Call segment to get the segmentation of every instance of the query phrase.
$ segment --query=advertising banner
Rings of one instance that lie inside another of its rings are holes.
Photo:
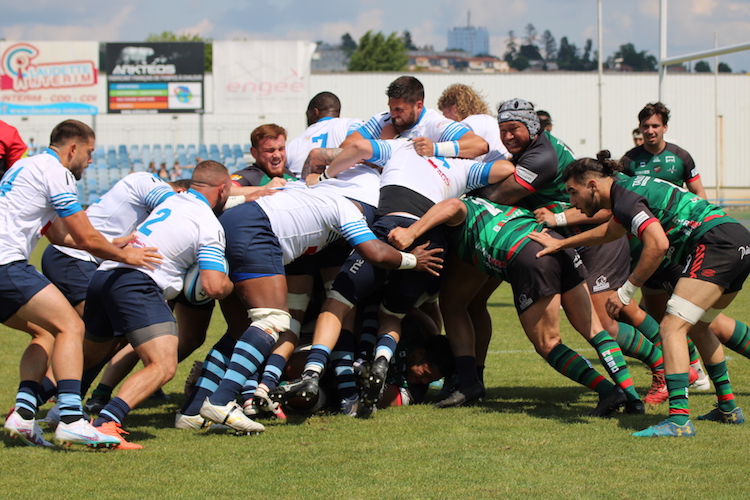
[[[110,43],[106,44],[104,70],[107,74],[108,113],[138,114],[159,113],[189,113],[202,112],[204,108],[203,94],[204,82],[204,44],[200,42],[162,42],[158,43]]]
[[[214,111],[218,113],[240,114],[299,113],[306,109],[309,97],[311,59],[316,47],[316,43],[305,41],[223,41],[213,43]]]
[[[93,115],[99,112],[100,103],[97,91],[99,48],[98,42],[22,42],[0,41],[0,114],[13,115],[75,115],[80,114]]]

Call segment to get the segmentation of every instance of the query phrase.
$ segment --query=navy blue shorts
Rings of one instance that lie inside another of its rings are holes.
[[[98,339],[105,339],[126,334],[156,324],[175,321],[171,310],[160,289],[148,275],[135,269],[124,268],[105,271],[97,271],[92,278],[86,299],[83,318],[86,328],[86,336]]]
[[[50,281],[25,260],[8,263],[0,266],[0,322],[5,322],[12,316],[34,296],[43,289],[50,284]]]
[[[41,261],[42,272],[63,294],[67,298],[71,305],[75,306],[85,299],[90,280],[98,267],[96,263],[75,258],[65,254],[49,244],[43,254]]]
[[[225,230],[227,240],[226,249],[226,257],[229,263],[229,277],[235,283],[249,279],[280,274],[284,275],[283,255],[278,239],[274,233],[267,215],[256,203],[245,203],[225,211],[218,219]]]
[[[383,306],[390,311],[399,314],[408,313],[424,292],[433,287],[429,286],[434,282],[433,276],[427,273],[410,270],[392,271],[379,268],[367,263],[354,251],[342,267],[333,284],[333,289],[355,305],[370,295],[388,281],[384,291]],[[408,227],[417,221],[411,218],[396,216],[383,216],[373,225],[372,230],[380,240],[387,243],[390,230],[396,227]],[[447,248],[447,241],[441,228],[433,228],[417,240],[411,248],[418,246],[430,241],[428,248]],[[436,255],[442,258],[445,252]]]

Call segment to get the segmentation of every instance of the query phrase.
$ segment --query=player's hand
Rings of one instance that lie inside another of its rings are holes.
[[[279,188],[284,186],[287,182],[287,180],[281,177],[273,177],[268,183],[264,185],[264,187],[271,188]]]
[[[616,319],[619,317],[619,314],[624,305],[621,301],[617,292],[611,293],[607,299],[605,306],[607,312],[610,317]]]
[[[159,264],[163,259],[161,255],[157,253],[158,249],[154,247],[136,248],[129,244],[122,249],[125,253],[124,263],[138,267],[143,267],[152,270],[155,268],[150,264]]]
[[[549,254],[554,253],[560,250],[560,240],[554,238],[548,234],[548,230],[545,229],[541,232],[533,232],[528,235],[530,239],[543,245],[545,248],[536,254],[536,258]]]
[[[444,252],[442,248],[426,249],[430,242],[428,242],[413,249],[411,253],[417,257],[417,266],[414,268],[418,271],[422,271],[427,272],[435,276],[439,276],[439,272],[443,267],[443,259],[435,254],[437,254]]]
[[[112,244],[118,248],[122,248],[135,239],[135,232],[132,233],[126,236],[115,238],[112,240]]]
[[[542,207],[535,210],[534,214],[538,223],[545,224],[550,227],[555,227],[556,223],[554,215],[550,210],[544,207]]]
[[[424,156],[434,156],[434,145],[432,141],[427,138],[423,137],[417,137],[412,139],[414,146],[415,150],[419,155]]]
[[[264,188],[245,195],[245,202],[251,202],[256,200],[261,197],[266,196],[277,194],[278,190],[277,189],[265,188],[265,185]]]
[[[320,182],[320,178],[319,180],[321,174],[314,173],[310,173],[305,179],[306,185],[308,186],[312,186]]]
[[[388,237],[390,244],[399,249],[399,250],[403,250],[409,247],[414,242],[414,237],[410,233],[409,228],[400,227],[396,227],[390,231]]]

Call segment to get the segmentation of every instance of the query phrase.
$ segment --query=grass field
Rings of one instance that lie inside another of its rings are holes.
[[[360,498],[454,499],[499,498],[748,498],[747,461],[750,424],[732,427],[709,422],[696,422],[697,437],[687,439],[638,439],[630,434],[664,418],[667,404],[648,408],[645,416],[618,415],[608,420],[582,416],[596,404],[597,395],[561,376],[535,353],[522,332],[510,300],[509,286],[502,286],[489,302],[495,327],[485,377],[489,393],[482,403],[472,407],[439,410],[427,405],[389,409],[377,412],[369,421],[328,414],[293,418],[285,426],[269,421],[264,435],[239,437],[223,434],[174,430],[174,414],[184,401],[182,386],[194,359],[201,359],[225,328],[221,317],[215,314],[206,344],[180,366],[176,377],[164,388],[172,400],[162,405],[150,402],[132,412],[125,423],[130,439],[145,446],[141,451],[96,451],[80,447],[48,449],[26,448],[5,437],[0,445],[0,498],[204,498],[299,499]],[[12,406],[18,382],[18,362],[29,337],[0,326],[0,405]],[[750,360],[729,351],[728,364],[738,402],[750,409]],[[595,351],[564,322],[563,342],[595,362]],[[744,322],[750,322],[750,292],[743,291],[727,313]],[[628,362],[638,391],[645,395],[651,376],[644,365],[634,360]],[[691,393],[693,415],[708,412],[716,399],[711,393]],[[51,407],[48,403],[40,412],[40,418]]]

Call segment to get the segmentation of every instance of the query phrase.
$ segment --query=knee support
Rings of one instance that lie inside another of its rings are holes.
[[[667,303],[666,313],[679,317],[694,326],[703,316],[707,312],[689,301],[673,294]]]
[[[292,310],[306,311],[308,307],[310,300],[310,296],[307,294],[300,294],[288,293],[287,297],[289,309]]]
[[[264,331],[273,337],[274,341],[277,341],[280,333],[290,329],[291,323],[291,315],[287,312],[279,309],[269,308],[253,308],[248,310],[248,316],[252,321],[251,326],[254,326]]]
[[[700,319],[701,322],[709,323],[710,324],[718,315],[722,313],[724,309],[709,308],[703,315]]]

